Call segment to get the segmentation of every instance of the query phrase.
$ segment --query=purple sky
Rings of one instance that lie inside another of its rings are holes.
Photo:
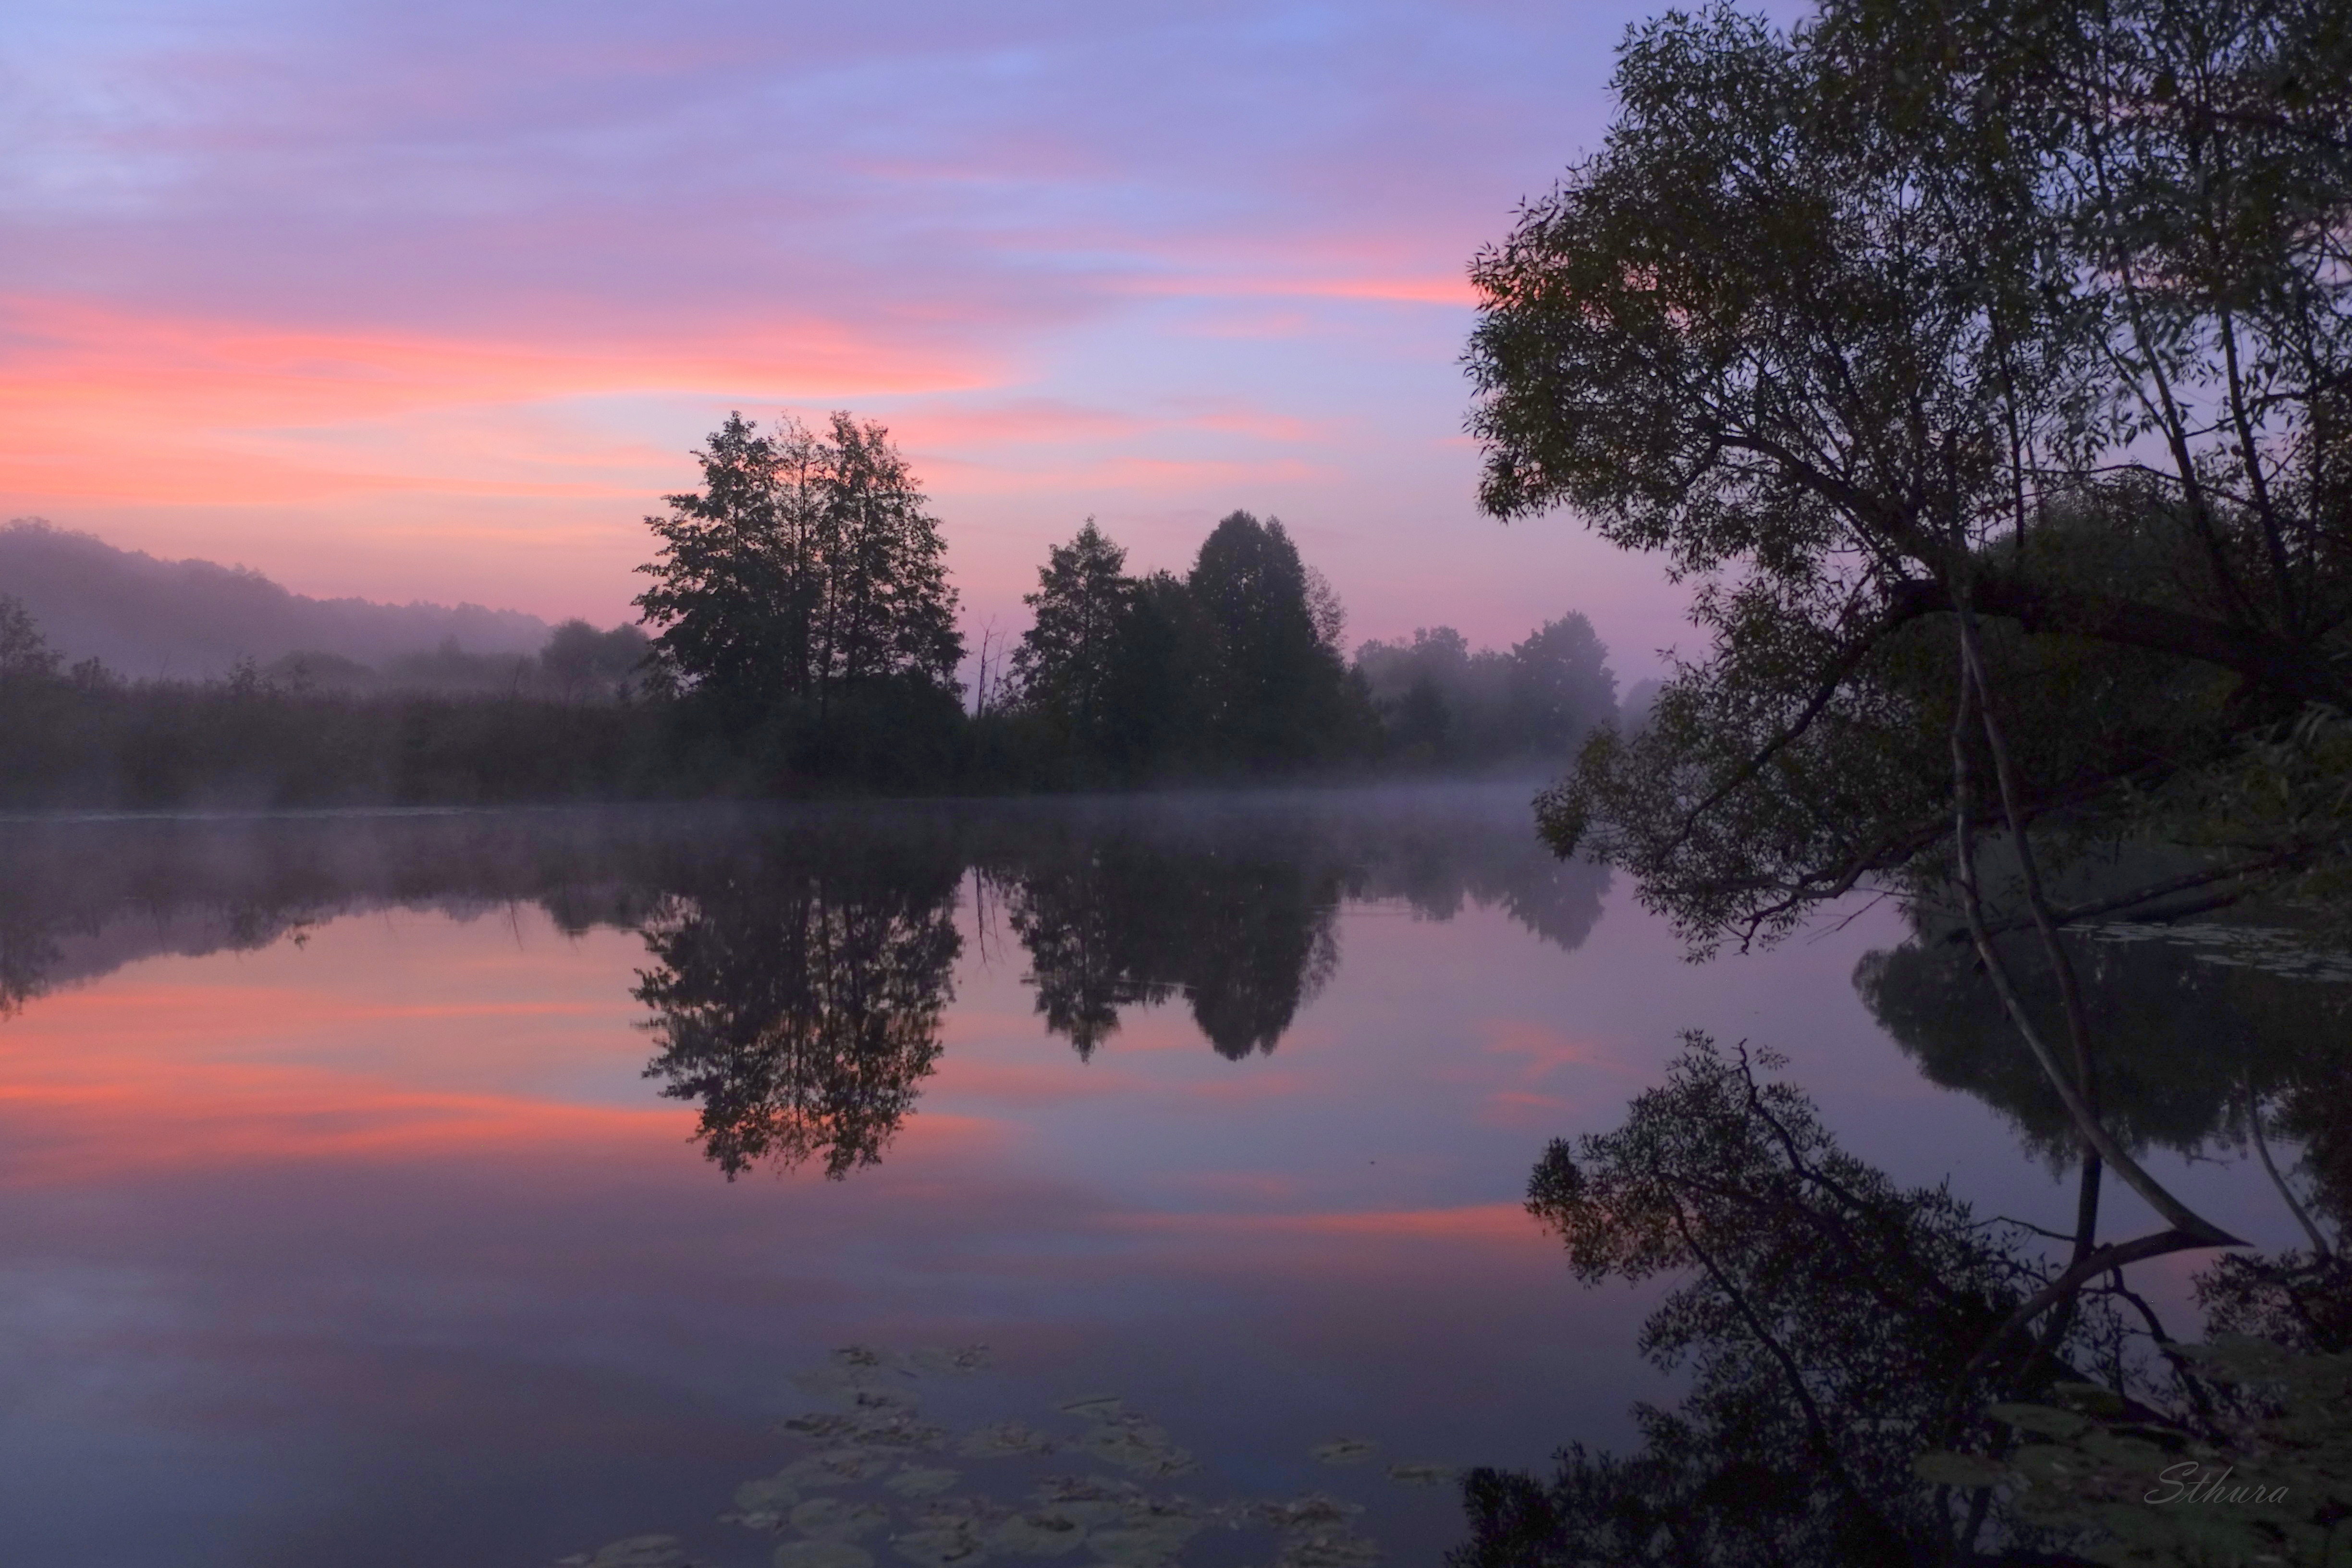
[[[22,0],[0,45],[0,515],[37,513],[152,552],[246,562],[305,592],[477,601],[609,622],[624,616],[658,494],[694,481],[687,454],[731,406],[761,416],[846,406],[894,427],[944,518],[970,630],[1017,631],[1043,551],[1093,513],[1140,566],[1182,566],[1214,518],[1236,507],[1281,515],[1350,605],[1350,641],[1444,622],[1495,644],[1571,607],[1588,612],[1630,676],[1686,633],[1655,563],[1618,557],[1566,516],[1507,528],[1477,515],[1460,353],[1472,318],[1464,266],[1604,129],[1612,46],[1650,4],[1053,5],[481,5]]]

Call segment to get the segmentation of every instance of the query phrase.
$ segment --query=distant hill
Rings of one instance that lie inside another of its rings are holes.
[[[18,520],[0,527],[0,593],[21,599],[52,645],[72,661],[94,656],[131,678],[202,679],[224,674],[239,657],[265,665],[295,652],[325,653],[376,667],[398,656],[433,649],[451,639],[470,654],[534,654],[547,642],[551,627],[536,616],[472,605],[383,604],[358,598],[320,599],[292,593],[257,571],[199,560],[165,561],[109,545],[95,535],[58,529],[38,520]]]

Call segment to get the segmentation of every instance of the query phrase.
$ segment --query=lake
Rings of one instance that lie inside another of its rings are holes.
[[[693,1561],[800,1563],[958,1562],[957,1523],[1059,1500],[1097,1537],[1066,1561],[1307,1563],[1433,1563],[1463,1535],[1460,1467],[1538,1467],[1562,1443],[1624,1444],[1633,1402],[1675,1394],[1635,1342],[1664,1285],[1584,1289],[1522,1201],[1549,1142],[1614,1127],[1692,1030],[1777,1049],[1847,1148],[1909,1184],[1949,1181],[1978,1210],[2065,1228],[2074,1200],[1994,1075],[1962,1093],[1974,1058],[1947,1039],[1957,962],[1919,949],[1899,910],[1863,900],[1781,948],[1696,963],[1622,882],[1541,848],[1520,785],[981,805],[33,820],[0,822],[1,1510],[11,1560],[66,1564],[543,1564],[656,1533]],[[2208,1215],[2267,1246],[2298,1234],[2193,1081],[2148,1090],[2151,1165]],[[2141,932],[2126,989],[2203,981],[2219,949]],[[2152,1265],[2143,1289],[2183,1312],[2191,1258]],[[2108,1229],[2147,1226],[2139,1201],[2109,1184]]]

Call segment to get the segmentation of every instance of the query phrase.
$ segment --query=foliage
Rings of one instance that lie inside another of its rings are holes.
[[[1351,718],[1343,659],[1310,602],[1307,571],[1282,522],[1238,510],[1221,520],[1203,542],[1184,584],[1200,627],[1202,742],[1212,755],[1252,768],[1342,755]]]
[[[1995,1404],[1989,1414],[2022,1434],[2020,1446],[1997,1461],[1940,1453],[1922,1457],[1920,1470],[1928,1479],[2011,1489],[2020,1518],[2063,1541],[2091,1562],[2125,1568],[2228,1568],[2256,1563],[2293,1568],[2335,1568],[2352,1555],[2352,1353],[2315,1354],[2242,1336],[2219,1336],[2209,1343],[2180,1348],[2199,1376],[2230,1395],[2218,1440],[2202,1440],[2134,1411],[2108,1390],[2091,1384],[2061,1385],[2054,1404]]]
[[[1663,1085],[1638,1096],[1620,1130],[1550,1147],[1530,1181],[1529,1210],[1563,1237],[1571,1267],[1586,1283],[1671,1275],[1680,1281],[1643,1326],[1641,1348],[1661,1368],[1688,1370],[1688,1391],[1678,1408],[1636,1407],[1643,1446],[1626,1456],[1566,1447],[1553,1479],[1480,1470],[1466,1484],[1473,1539],[1452,1557],[1457,1568],[1993,1563],[2205,1565],[2340,1563],[2352,1506],[2352,1274],[2321,1227],[2310,1251],[2223,1258],[2197,1281],[2212,1339],[2180,1344],[2120,1275],[2081,1290],[2035,1334],[2013,1335],[2020,1302],[2046,1296],[2055,1273],[2010,1221],[1979,1221],[1943,1187],[1905,1191],[1835,1146],[1801,1092],[1753,1072],[1778,1060],[1691,1037]],[[2316,1208],[2333,1215],[2347,1196],[2321,1182]]]
[[[13,808],[304,807],[370,804],[464,805],[634,798],[742,791],[749,783],[730,757],[699,749],[667,709],[641,704],[565,704],[534,699],[288,690],[263,681],[124,685],[86,669],[71,679],[0,684],[0,802]]]
[[[1012,656],[1019,696],[1014,720],[1038,725],[1045,752],[1058,754],[1060,781],[1082,783],[1265,774],[1365,761],[1374,725],[1359,686],[1349,679],[1337,646],[1346,617],[1334,590],[1302,559],[1281,521],[1236,511],[1220,521],[1203,542],[1188,574],[1125,575],[1126,552],[1089,521],[1069,545],[1053,547],[1029,603],[1036,620]]]
[[[1123,626],[1131,609],[1135,584],[1124,574],[1126,552],[1105,538],[1090,517],[1068,546],[1054,546],[1039,574],[1039,590],[1023,600],[1034,611],[1034,622],[1011,657],[1020,699],[1045,714],[1071,743],[1087,750],[1100,750],[1112,722],[1108,706],[1115,681]]]
[[[635,602],[658,631],[653,645],[680,681],[737,713],[762,713],[793,701],[826,713],[838,689],[895,679],[947,689],[962,651],[955,624],[956,595],[946,577],[944,541],[910,470],[881,426],[836,411],[824,437],[788,418],[765,436],[733,413],[698,454],[705,489],[668,497],[669,516],[646,519],[660,542],[655,560],[639,569],[655,582]]]
[[[1507,517],[1572,504],[1607,538],[1703,579],[1696,608],[1713,647],[1678,671],[1639,741],[1603,733],[1542,810],[1550,837],[1623,863],[1698,943],[1784,931],[1806,907],[1873,874],[1918,867],[1946,836],[1958,610],[1981,617],[2029,816],[2114,838],[2209,818],[2212,795],[2257,800],[2276,769],[2255,755],[2310,705],[2347,707],[2346,616],[2352,611],[2352,384],[2344,216],[2352,201],[2351,101],[2313,85],[2345,78],[2352,39],[2328,6],[2252,0],[2145,0],[2099,8],[1991,0],[1935,8],[1843,0],[1790,33],[1720,8],[1645,24],[1624,45],[1609,139],[1475,265],[1483,313],[1471,346],[1488,510]],[[2229,863],[2250,873],[2327,865],[2352,841],[2339,806],[2229,846]]]
[[[49,645],[21,601],[8,595],[0,595],[0,681],[38,680],[55,676],[62,658]]]
[[[625,698],[634,693],[650,652],[649,638],[635,626],[624,625],[601,632],[584,619],[573,618],[555,626],[539,658],[540,668],[553,694],[562,700]]]
[[[1587,733],[1615,716],[1614,679],[1606,664],[1607,652],[1583,615],[1572,613],[1538,628],[1509,651],[1471,650],[1466,639],[1450,626],[1417,629],[1411,643],[1366,642],[1355,652],[1354,668],[1381,719],[1382,755],[1390,761],[1444,767],[1566,756]]]
[[[1006,882],[1009,925],[1029,955],[1038,1013],[1085,1058],[1118,1029],[1121,1009],[1184,997],[1196,1023],[1220,1055],[1234,1060],[1270,1052],[1336,968],[1340,868],[1297,847],[1260,841],[1209,856],[1192,846],[1119,834],[1089,837],[1062,854],[1033,853]]]

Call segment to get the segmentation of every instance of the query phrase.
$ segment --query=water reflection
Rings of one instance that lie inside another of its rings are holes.
[[[2231,927],[2205,928],[2207,960],[2191,942],[2143,932],[2071,934],[2064,938],[2095,1040],[2102,1042],[2098,1084],[2103,1115],[2130,1148],[2161,1147],[2185,1153],[2244,1144],[2249,1102],[2274,1102],[2300,1137],[2322,1128],[2321,1101],[2337,1103],[2352,1026],[2352,984],[2302,964],[2263,963],[2259,927],[2231,942]],[[1931,1081],[1967,1092],[2000,1110],[2029,1147],[2056,1165],[2074,1160],[2077,1143],[2065,1110],[2002,1007],[1967,942],[1930,932],[1895,949],[1870,953],[1856,969],[1854,985],[1877,1021]],[[2040,942],[2019,934],[1999,940],[2025,1007],[2048,1037],[2063,1037],[2055,980]]]
[[[1439,1461],[1391,1458],[1375,1442],[1344,1438],[1317,1445],[1305,1456],[1321,1468],[1317,1486],[1291,1496],[1201,1496],[1203,1464],[1157,1421],[1116,1394],[1095,1394],[959,1429],[932,1420],[926,1402],[943,1381],[973,1381],[994,1359],[985,1345],[898,1352],[852,1344],[834,1350],[827,1363],[789,1379],[817,1407],[782,1422],[778,1435],[801,1451],[781,1468],[737,1484],[725,1522],[782,1542],[762,1555],[777,1568],[872,1568],[886,1542],[891,1556],[921,1568],[952,1568],[998,1558],[1063,1558],[1084,1547],[1090,1561],[1115,1568],[1163,1568],[1215,1554],[1221,1534],[1246,1540],[1255,1561],[1272,1545],[1274,1568],[1374,1568],[1387,1554],[1363,1529],[1364,1496],[1385,1486],[1418,1489],[1453,1485],[1457,1468]],[[691,1560],[677,1536],[646,1532],[560,1560],[558,1568],[690,1568]]]
[[[1223,848],[1152,842],[1129,830],[1038,846],[1001,873],[1010,925],[1027,955],[1039,1014],[1086,1058],[1120,1026],[1121,1010],[1183,997],[1197,1026],[1218,1053],[1232,1060],[1270,1052],[1328,978],[1339,960],[1334,928],[1344,869],[1328,855],[1261,839]]]
[[[2114,1375],[2181,1441],[2200,1416],[2123,1281],[2101,1279],[2057,1333],[1982,1348],[2063,1250],[1991,1215],[2058,1222],[2041,1173],[1976,1107],[1917,1092],[1842,979],[1927,1072],[1998,1107],[2044,1152],[2063,1152],[2063,1126],[1960,954],[1880,922],[1763,969],[1687,971],[1637,916],[1598,929],[1601,877],[1552,862],[1526,834],[1523,799],[1491,796],[369,818],[254,823],[0,824],[0,975],[19,1004],[150,954],[270,952],[152,972],[0,1026],[19,1050],[9,1256],[69,1310],[33,1341],[78,1384],[126,1359],[110,1319],[85,1343],[79,1281],[160,1269],[178,1314],[153,1357],[174,1388],[205,1354],[340,1433],[400,1427],[352,1496],[332,1542],[270,1560],[436,1561],[421,1510],[379,1484],[462,1451],[475,1501],[448,1512],[467,1561],[509,1519],[520,1563],[660,1529],[697,1562],[826,1563],[822,1457],[924,1426],[961,1435],[844,1487],[953,1556],[1041,1511],[1153,1552],[1168,1492],[1234,1501],[1184,1546],[1202,1563],[1360,1548],[1287,1529],[1268,1500],[1356,1483],[1365,1536],[1422,1531],[1410,1561],[1434,1561],[1456,1525],[1455,1461],[1538,1467],[1480,1476],[1474,1562],[1900,1562],[1979,1531],[1979,1556],[2021,1548],[2030,1520],[1944,1515],[1911,1458],[1984,1435],[1987,1402]],[[2165,948],[2095,942],[2082,950],[2113,1052],[2108,1099],[2136,1142],[2183,1149],[2245,1142],[2248,1090],[2313,1245],[2205,1268],[2210,1319],[2313,1352],[2352,1333],[2339,1235],[2352,1211],[2352,1073],[2332,984],[2183,963]],[[961,1407],[968,1381],[924,1376],[921,1412],[857,1397],[801,1419],[810,1452],[779,1451],[772,1395],[824,1343],[992,1342],[1026,1390],[1008,1410]],[[1716,1067],[1680,1066],[1602,1147],[1546,1161],[1537,1204],[1594,1279],[1656,1273],[1655,1292],[1564,1300],[1556,1250],[1512,1201],[1546,1136],[1610,1125],[1682,1024],[1790,1043],[1829,1110]],[[1151,1430],[1055,1402],[1109,1389],[1152,1408],[1201,1478],[1129,1477],[1115,1496],[1045,1496],[1048,1464],[1172,1463]],[[1614,1349],[1654,1308],[1644,1347],[1687,1379],[1615,1446],[1544,1467],[1557,1442],[1600,1439],[1650,1374]],[[724,1173],[799,1162],[848,1183],[729,1186],[678,1139],[687,1120],[663,1094],[693,1106],[704,1151]],[[320,1342],[354,1369],[343,1391],[282,1394]],[[272,1312],[299,1328],[251,1367],[200,1342],[241,1346]],[[142,1419],[109,1407],[89,1416],[78,1465]],[[2141,1284],[2168,1328],[2194,1334],[2187,1288]],[[950,1469],[987,1508],[911,1495]],[[2251,1141],[2241,1172],[2279,1212]],[[717,1530],[730,1488],[764,1488]],[[1965,1169],[1974,1212],[1937,1183]],[[331,920],[398,908],[433,920]]]
[[[688,890],[667,893],[641,928],[655,967],[641,973],[633,994],[652,1012],[648,1026],[659,1048],[645,1071],[668,1097],[699,1103],[698,1135],[709,1155],[730,1178],[763,1159],[792,1164],[820,1156],[830,1177],[877,1162],[939,1060],[940,1026],[962,941],[952,919],[963,865],[946,842],[910,837],[876,844],[833,842],[794,846],[796,854],[695,868],[709,877]]]
[[[2352,1196],[2318,1170],[2303,1202],[2311,1248],[2210,1259],[2197,1283],[2212,1328],[2269,1342],[2186,1347],[2119,1269],[2053,1298],[2062,1264],[2023,1223],[1978,1214],[1945,1184],[1906,1189],[1839,1146],[1802,1089],[1772,1075],[1785,1062],[1693,1037],[1662,1085],[1637,1097],[1620,1129],[1552,1145],[1530,1183],[1529,1209],[1562,1237],[1572,1268],[1586,1284],[1666,1276],[1679,1282],[1643,1327],[1642,1350],[1659,1368],[1686,1373],[1689,1390],[1675,1409],[1639,1406],[1640,1447],[1615,1455],[1570,1443],[1551,1478],[1481,1469],[1466,1484],[1474,1538],[1452,1557],[1456,1568],[1581,1563],[1780,1564],[2324,1562],[2352,1494],[2352,1446],[2342,1403],[2352,1385],[2352,1288],[2341,1249]],[[2268,1515],[2227,1510],[2191,1527],[2133,1501],[2181,1458],[2245,1466],[2293,1497]]]
[[[1045,1028],[1088,1058],[1138,1010],[1181,1003],[1210,1048],[1234,1062],[1274,1052],[1342,962],[1336,921],[1344,901],[1398,903],[1414,918],[1447,921],[1469,905],[1498,907],[1546,941],[1572,951],[1598,921],[1606,872],[1553,860],[1535,839],[1517,791],[1463,795],[1426,792],[1066,804],[744,811],[431,814],[253,820],[0,824],[0,1010],[149,955],[257,949],[336,915],[378,908],[433,909],[465,920],[533,902],[567,933],[619,928],[641,936],[649,960],[633,990],[656,1048],[645,1072],[665,1096],[696,1103],[706,1152],[731,1178],[756,1164],[817,1162],[834,1177],[877,1162],[939,1062],[967,887],[984,957],[1008,938]]]

